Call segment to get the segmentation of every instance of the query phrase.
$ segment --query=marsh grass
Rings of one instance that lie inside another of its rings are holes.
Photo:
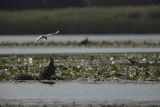
[[[134,7],[130,6],[126,7],[120,7],[98,8],[71,8],[56,10],[36,10],[14,11],[0,11],[0,34],[30,34],[47,33],[52,32],[56,30],[60,30],[63,34],[70,33],[102,33],[100,34],[107,33],[160,33],[160,19],[159,21],[160,15],[160,6],[158,5],[155,6],[153,5],[149,6],[140,6]]]
[[[92,54],[70,55],[71,56],[63,55],[54,55],[54,59],[56,67],[56,75],[51,76],[51,79],[56,80],[87,80],[100,81],[121,80],[142,81],[159,81],[160,79],[160,72],[159,68],[160,62],[160,58],[158,53],[153,53],[151,54]],[[48,64],[49,58],[49,56],[36,56],[32,55],[34,56],[11,56],[1,57],[0,64],[0,79],[3,80],[35,80],[39,79],[39,75]],[[132,59],[137,61],[137,63],[133,63],[128,59]],[[145,58],[146,60],[143,59]]]
[[[71,47],[69,46],[76,47],[84,47],[82,46],[91,47],[160,47],[160,42],[144,41],[138,42],[129,40],[127,41],[94,41],[86,40],[88,41],[83,40],[81,41],[70,41],[62,42],[58,41],[60,42],[53,41],[43,42],[44,41],[40,42],[21,42],[23,43],[19,42],[0,42],[0,47],[5,47],[9,46],[14,47],[21,47],[25,46],[29,47],[27,46],[33,47],[40,46],[44,46],[49,47],[47,46],[56,47]]]

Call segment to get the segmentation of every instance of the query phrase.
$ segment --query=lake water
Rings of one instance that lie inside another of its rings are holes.
[[[85,39],[86,37],[90,40],[95,41],[103,41],[101,40],[110,41],[126,41],[130,40],[135,41],[160,41],[160,35],[150,34],[151,35],[147,34],[142,35],[134,34],[130,34],[126,35],[128,34],[111,35],[107,34],[109,35],[59,35],[49,36],[48,42],[49,41],[81,41]],[[35,41],[38,36],[39,35],[1,35],[0,38],[0,42],[12,41],[13,42],[31,42]]]
[[[76,102],[92,102],[90,103],[99,102],[115,102],[120,101],[124,102],[128,101],[135,102],[156,102],[160,106],[160,83],[135,84],[129,83],[124,84],[114,83],[101,83],[99,84],[75,82],[57,82],[53,85],[43,84],[39,82],[0,82],[0,104],[6,103],[15,104],[34,103],[38,104],[41,102],[47,103],[50,102],[54,103],[55,102],[66,102],[68,103],[76,101]],[[66,54],[89,53],[140,53],[138,52],[146,53],[155,52],[160,53],[160,48],[146,48],[148,47],[142,48],[98,48],[92,47],[94,48],[80,47],[57,47],[59,48],[53,47],[0,47],[0,55],[6,55],[37,54]],[[104,40],[109,41],[124,41],[128,40],[137,41],[151,41],[155,42],[160,41],[160,35],[136,35],[132,34],[130,35],[97,35],[99,36],[93,35],[61,35],[53,36],[49,37],[49,41],[79,41],[83,40],[87,37],[89,40],[100,41]],[[0,42],[30,42],[34,41],[38,35],[28,35],[22,36],[18,35],[10,36],[5,36],[1,35],[0,38]]]
[[[124,48],[126,47],[118,48],[109,48],[111,47],[105,48],[100,48],[102,47],[97,48],[91,47],[93,48],[81,47],[56,47],[58,48],[54,47],[0,47],[0,55],[4,55],[23,54],[62,54],[69,53],[67,54],[78,53],[136,53],[141,52],[143,53],[148,52],[160,52],[160,48],[146,48],[148,47],[142,48]],[[126,40],[139,41],[160,42],[160,35],[136,35],[134,34],[126,35],[120,34],[122,35],[58,35],[50,36],[48,37],[48,41],[81,41],[88,37],[89,40],[98,41],[103,41],[101,40],[110,41],[128,41]],[[0,42],[34,42],[38,36],[39,35],[1,35],[0,38]]]
[[[52,85],[39,83],[40,82],[1,82],[0,85],[0,98],[2,103],[4,101],[1,99],[10,100],[16,99],[19,100],[27,100],[31,102],[35,100],[50,101],[55,102],[53,101],[64,102],[70,101],[68,102],[75,101],[106,101],[110,102],[117,101],[129,101],[133,102],[156,101],[160,103],[160,84],[158,83],[149,83],[145,84],[133,83],[121,83],[123,84],[117,83],[101,83],[95,84],[95,83],[75,82],[56,82],[56,83]]]
[[[37,55],[40,54],[38,55],[51,54],[80,54],[97,53],[158,53],[160,52],[160,48],[93,48],[77,47],[73,48],[69,47],[65,48],[65,47],[54,48],[50,47],[33,47],[35,48],[29,47],[30,48],[26,47],[25,48],[23,47],[10,47],[6,48],[0,47],[0,55],[26,55],[24,54],[29,55],[35,55],[33,54]]]

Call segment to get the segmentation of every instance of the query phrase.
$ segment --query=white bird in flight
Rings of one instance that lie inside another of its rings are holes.
[[[46,41],[48,36],[57,34],[61,31],[55,31],[57,32],[46,34],[41,35],[35,39],[38,41],[40,41],[42,39],[46,39]]]

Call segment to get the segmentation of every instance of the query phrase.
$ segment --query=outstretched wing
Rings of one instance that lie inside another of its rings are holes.
[[[54,35],[60,33],[60,31],[57,31],[53,33],[45,34],[45,36],[47,36]]]
[[[60,31],[57,31],[53,34],[57,34],[61,32]]]
[[[38,37],[37,36],[36,41],[40,41],[40,40],[42,37],[42,35]]]

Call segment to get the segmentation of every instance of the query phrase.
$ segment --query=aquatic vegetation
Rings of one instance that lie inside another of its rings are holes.
[[[16,75],[14,79],[17,80],[34,80],[35,78],[33,76],[26,73],[27,74],[20,74]]]
[[[59,41],[47,41],[43,42],[43,41],[36,43],[38,42],[0,42],[0,47],[5,47],[9,46],[14,47],[20,46],[23,47],[28,46],[26,47],[31,46],[29,47],[43,46],[60,47],[67,47],[65,46],[71,47],[69,46],[76,47],[84,47],[82,46],[91,47],[160,47],[160,43],[159,41],[155,42],[151,41],[130,41],[132,40],[124,41],[94,41],[88,40],[87,38],[81,41],[63,41],[65,42]]]
[[[160,54],[158,53],[151,53],[149,54],[145,53],[133,54],[129,54],[125,53],[127,54],[87,54],[65,55],[54,55],[54,62],[56,67],[55,74],[56,75],[52,75],[50,79],[57,80],[84,80],[89,81],[87,80],[98,81],[122,80],[141,81],[159,81],[160,79]],[[41,79],[39,77],[43,70],[48,64],[49,60],[49,56],[45,55],[41,56],[41,55],[37,56],[33,55],[27,56],[18,56],[14,55],[16,56],[1,56],[0,59],[0,80],[37,80]],[[136,63],[133,63],[130,61],[131,59],[136,61]]]

